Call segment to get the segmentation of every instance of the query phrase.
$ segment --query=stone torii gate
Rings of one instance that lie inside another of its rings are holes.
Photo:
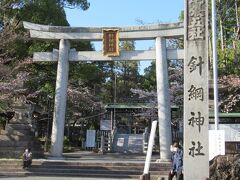
[[[159,138],[160,144],[160,160],[169,160],[171,155],[169,148],[172,142],[171,133],[171,117],[168,79],[167,60],[170,59],[184,59],[184,54],[183,50],[177,49],[166,49],[166,38],[183,36],[184,32],[183,23],[160,24],[143,26],[121,27],[78,27],[80,28],[41,25],[28,22],[24,22],[24,27],[30,31],[31,38],[59,40],[59,50],[53,50],[53,52],[36,52],[33,56],[33,61],[58,61],[56,86],[54,112],[51,142],[51,155],[54,157],[62,157],[65,118],[67,91],[69,62],[73,61],[108,61],[131,60],[156,60],[157,93],[158,105]],[[108,57],[103,55],[102,52],[88,51],[78,51],[70,50],[70,40],[87,41],[102,41],[103,35],[102,33],[103,29],[119,29],[119,40],[155,40],[155,50],[122,51],[121,51],[119,56],[113,57]]]

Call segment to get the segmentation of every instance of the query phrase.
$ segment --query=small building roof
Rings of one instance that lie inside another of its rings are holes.
[[[114,104],[113,102],[112,104],[108,104],[104,107],[107,109],[114,109],[112,108],[121,109],[143,109],[156,108],[157,110],[157,105],[156,105],[152,103],[116,103]],[[172,109],[174,109],[178,108],[178,106],[171,106]]]
[[[108,104],[104,107],[107,109],[115,109],[113,108],[120,109],[142,109],[157,108],[157,106],[151,103],[126,103],[128,104],[124,103],[111,103],[113,104]],[[220,113],[218,114],[220,118],[240,118],[240,112],[236,112],[232,113],[233,112],[229,113]],[[214,112],[212,111],[209,112],[209,117],[212,118],[214,118]],[[171,106],[172,109],[174,109],[178,108],[178,106]]]
[[[240,117],[240,113],[239,112],[236,112],[232,113],[220,113],[218,114],[220,118],[239,118]],[[209,112],[209,116],[210,118],[214,118],[214,112]]]

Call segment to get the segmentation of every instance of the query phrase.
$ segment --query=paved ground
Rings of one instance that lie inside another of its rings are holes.
[[[45,154],[46,158],[49,160],[65,160],[70,161],[89,162],[132,162],[140,163],[140,162],[144,163],[146,158],[146,156],[145,154],[141,154],[115,153],[110,153],[100,154],[89,151],[75,151],[77,152],[67,153],[63,153],[63,157],[61,158],[52,158],[49,154]],[[152,162],[156,162],[159,158],[159,153],[153,153],[151,159]]]
[[[97,162],[107,162],[105,163],[114,162],[122,162],[129,163],[127,162],[136,163],[144,163],[145,161],[146,155],[142,154],[134,154],[114,153],[108,153],[102,154],[94,153],[90,151],[76,151],[78,152],[67,153],[63,153],[63,156],[60,158],[55,158],[51,157],[48,153],[45,153],[45,159],[34,159],[34,161],[65,161],[84,162],[94,163]],[[153,153],[151,160],[152,162],[156,162],[159,158],[159,153]],[[17,159],[7,159],[15,161]],[[2,159],[0,160],[4,160],[6,159]]]
[[[8,178],[0,177],[1,180],[129,180],[131,179],[126,179],[116,178],[112,179],[114,178],[108,179],[110,178],[91,178],[75,177],[45,177],[40,176],[36,177],[18,177],[12,178],[14,177]],[[133,180],[132,178],[131,180]]]

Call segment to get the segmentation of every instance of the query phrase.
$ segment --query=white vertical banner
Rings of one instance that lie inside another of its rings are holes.
[[[209,164],[208,126],[209,122],[208,109],[208,0],[185,0],[185,24],[184,47],[185,51],[184,64],[184,164],[184,180],[202,180],[209,177]]]
[[[96,132],[96,130],[87,130],[86,139],[86,147],[95,147]]]
[[[215,156],[220,155],[225,155],[225,131],[223,130],[209,130],[209,160],[212,160]]]

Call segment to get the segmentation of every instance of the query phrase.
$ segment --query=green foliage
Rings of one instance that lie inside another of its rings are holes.
[[[239,43],[238,41],[238,45],[235,49],[233,48],[226,48],[222,51],[219,47],[218,55],[219,63],[218,62],[219,72],[220,76],[229,75],[240,75],[240,70],[239,72],[240,64],[240,57],[239,59],[240,52]]]
[[[30,22],[42,24],[49,24],[62,26],[65,25],[69,25],[66,19],[66,15],[64,10],[60,3],[59,5],[56,0],[36,0],[34,1],[26,1],[23,7],[19,10],[19,14],[18,15],[20,20],[28,21]]]
[[[1,113],[5,112],[7,108],[7,104],[4,102],[0,100],[0,113]],[[6,119],[2,116],[0,114],[0,131],[2,128],[3,130],[6,124]]]
[[[183,22],[184,20],[184,11],[182,10],[178,18],[179,21]]]
[[[49,94],[54,94],[54,92],[55,90],[53,85],[49,83],[45,83],[45,84],[41,89],[42,92]]]
[[[58,47],[58,43],[56,42],[48,42],[47,40],[47,42],[33,40],[29,46],[28,47],[28,55],[33,55],[34,52],[41,52],[48,51],[52,51],[53,48],[57,48]]]
[[[149,91],[156,90],[156,66],[155,62],[152,62],[150,66],[144,69],[144,76],[142,78],[142,88],[145,90]]]
[[[96,128],[92,125],[88,128],[91,130],[95,130]]]
[[[5,129],[6,122],[6,118],[5,120],[4,118],[0,116],[0,132],[1,130],[1,129]]]
[[[26,20],[37,23],[46,24],[52,23],[54,25],[67,25],[66,16],[64,11],[64,7],[73,8],[79,8],[83,10],[87,10],[89,8],[90,4],[87,0],[1,0],[0,3],[0,20],[3,24],[4,25],[6,21],[8,21],[12,19],[12,18],[16,18],[22,20]]]
[[[169,80],[168,78],[169,84],[169,89],[171,100],[171,104],[174,105],[182,106],[183,104],[183,62],[179,60],[169,60],[168,63],[168,74]],[[156,66],[155,62],[152,62],[151,65],[144,70],[145,74],[142,77],[142,86],[141,88],[145,91],[149,92],[154,91],[156,91]]]
[[[60,3],[61,4],[65,7],[70,8],[80,8],[84,10],[87,10],[89,8],[90,4],[87,0],[66,0],[68,1],[64,0],[58,0]]]
[[[78,84],[78,80],[81,79],[81,82],[85,85],[89,87],[94,88],[95,85],[100,84],[103,82],[103,74],[96,64],[94,63],[85,63],[80,62],[76,63],[72,63],[70,64],[70,68],[69,79],[73,79],[72,80],[77,82]]]
[[[8,48],[10,49],[14,49],[15,53],[14,54],[15,58],[20,59],[22,59],[28,55],[27,53],[28,47],[24,40],[25,39],[18,38],[13,42],[15,43],[9,44],[8,43]]]
[[[0,113],[5,112],[5,110],[6,110],[8,106],[7,106],[6,102],[0,100]]]
[[[133,95],[130,90],[132,88],[136,88],[139,86],[140,82],[140,76],[138,70],[139,66],[139,62],[128,61],[126,58],[126,61],[122,61],[114,62],[113,61],[107,62],[99,62],[98,61],[97,66],[101,72],[100,77],[104,77],[101,85],[98,90],[97,94],[100,99],[101,99],[103,103],[110,103],[114,102],[114,98],[117,102],[123,102],[128,103],[126,102],[131,101],[132,95]],[[130,51],[135,49],[135,42],[133,41],[124,41],[120,42],[120,49],[126,51]],[[115,91],[116,93],[116,99],[113,97],[115,97]]]
[[[218,31],[219,36],[217,37],[219,38],[218,43],[218,50],[219,72],[219,76],[221,77],[227,75],[239,75],[239,68],[240,64],[239,55],[240,50],[239,43],[236,38],[237,38],[236,29],[237,31],[237,18],[239,18],[236,13],[236,7],[235,0],[221,0],[221,2],[217,0],[217,10],[218,16],[217,14]],[[238,14],[240,9],[238,6]]]
[[[120,49],[123,50],[127,51],[131,51],[135,49],[135,42],[133,41],[123,41],[121,42],[120,43]]]
[[[130,90],[138,88],[138,87],[140,83],[140,76],[138,70],[139,66],[139,62],[133,61],[128,61],[126,58],[126,61],[121,61],[115,62],[115,71],[114,75],[116,74],[116,85],[115,82],[115,76],[112,77],[114,77],[112,84],[115,90],[114,91],[116,90],[116,102],[125,102],[133,101],[133,95]],[[126,51],[131,51],[135,50],[135,42],[133,41],[122,41],[120,44],[120,49]]]
[[[83,41],[79,42],[72,41],[71,44],[71,48],[75,48],[77,52],[78,51],[88,51],[86,50],[90,51],[93,50],[92,44],[91,43],[87,41]]]
[[[73,147],[71,145],[69,138],[66,136],[64,136],[63,150],[65,152],[72,152],[73,151]]]

